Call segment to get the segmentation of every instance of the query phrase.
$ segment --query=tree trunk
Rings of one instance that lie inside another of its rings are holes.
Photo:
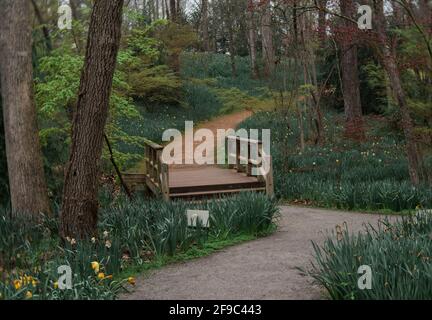
[[[75,20],[80,20],[81,17],[79,7],[80,9],[81,4],[81,0],[69,0],[70,8],[71,6],[72,18]]]
[[[177,15],[176,0],[170,0],[170,17],[171,21],[176,22],[177,20]]]
[[[348,41],[347,37],[344,33],[341,40],[340,39],[342,55],[341,59],[342,81],[342,85],[344,102],[345,118],[345,136],[354,140],[362,140],[365,138],[365,134],[363,125],[359,78],[358,73],[358,69],[357,46],[354,42],[354,40]],[[355,11],[355,6],[353,0],[340,1],[341,11],[342,15],[349,17],[354,17]],[[346,34],[352,26],[352,22],[343,20],[343,24]]]
[[[255,80],[256,79],[260,76],[259,75],[257,64],[257,60],[256,37],[256,33],[255,26],[253,18],[254,18],[253,11],[254,13],[254,7],[253,0],[249,0],[248,4],[247,13],[247,17],[248,36],[249,46],[251,65],[251,70],[252,76]]]
[[[203,41],[204,49],[206,52],[210,51],[209,35],[208,24],[208,0],[202,0],[201,2],[202,6],[202,10],[201,15],[202,13],[201,24]]]
[[[324,48],[326,39],[326,24],[327,26],[326,19],[326,13],[324,10],[327,6],[328,0],[318,0],[318,5],[323,9],[318,12],[318,35],[320,43],[321,48]]]
[[[98,194],[100,167],[100,161],[102,150],[105,123],[108,115],[109,103],[113,77],[121,34],[123,0],[96,0],[93,7],[89,28],[85,64],[81,76],[79,94],[72,129],[72,142],[69,162],[66,169],[61,216],[61,236],[82,239],[96,234],[98,214]]]
[[[382,0],[375,0],[376,24],[376,28],[379,40],[378,46],[378,50],[381,50],[381,61],[389,77],[390,85],[395,101],[398,105],[400,110],[402,119],[401,123],[404,133],[405,139],[409,173],[411,181],[414,185],[418,185],[422,180],[427,181],[427,175],[414,131],[414,125],[410,113],[405,92],[402,86],[399,69],[397,63],[397,58],[395,53],[390,49],[390,47],[386,32],[386,19],[384,13],[384,5]]]
[[[273,73],[275,65],[275,56],[273,42],[273,33],[271,27],[271,8],[270,1],[266,0],[266,2],[263,6],[263,11],[261,21],[262,42],[262,46],[263,58],[265,67],[264,68],[264,72],[265,76],[269,76]]]
[[[31,0],[32,5],[34,9],[35,14],[38,21],[42,26],[42,30],[44,37],[47,50],[50,51],[52,50],[52,44],[50,34],[45,22],[39,9],[39,8],[36,3],[35,0]]]
[[[44,173],[42,156],[38,132],[36,110],[33,93],[32,41],[32,30],[30,20],[31,15],[30,2],[26,0],[2,0],[0,10],[0,61],[1,89],[3,104],[3,113],[8,171],[12,209],[14,215],[23,215],[38,218],[40,213],[51,213]]]

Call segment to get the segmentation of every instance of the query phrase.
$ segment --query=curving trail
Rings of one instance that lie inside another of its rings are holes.
[[[133,293],[119,297],[123,299],[263,299],[320,299],[325,298],[323,289],[313,284],[311,279],[302,275],[297,268],[308,268],[312,259],[313,250],[311,241],[321,243],[327,231],[333,230],[336,225],[341,225],[346,222],[349,230],[356,232],[362,230],[365,223],[376,224],[382,216],[377,215],[306,208],[302,207],[282,206],[278,231],[270,236],[224,249],[210,256],[182,263],[170,265],[138,279]]]

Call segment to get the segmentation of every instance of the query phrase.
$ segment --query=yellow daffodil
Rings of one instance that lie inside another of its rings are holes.
[[[136,284],[135,278],[133,277],[129,277],[127,280],[129,284],[134,285]]]
[[[22,286],[22,281],[20,280],[14,280],[14,282],[13,282],[15,290],[19,290]]]
[[[93,261],[92,263],[91,261],[91,266],[93,270],[97,273],[98,273],[100,269],[100,265],[97,261]]]
[[[31,291],[27,291],[26,293],[26,297],[27,299],[31,299],[33,296]]]
[[[101,280],[103,280],[105,278],[105,274],[101,272],[97,274],[97,278]]]
[[[58,282],[54,282],[53,286],[55,290],[56,289],[58,288]]]

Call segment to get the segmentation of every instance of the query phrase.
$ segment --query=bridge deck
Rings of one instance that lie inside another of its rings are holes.
[[[156,195],[164,197],[165,199],[176,198],[185,198],[218,197],[225,194],[230,194],[248,190],[250,191],[265,192],[269,195],[273,195],[273,185],[271,165],[271,157],[263,155],[262,162],[268,164],[270,170],[259,176],[252,176],[252,167],[259,167],[260,163],[258,162],[249,155],[245,158],[240,152],[240,142],[246,142],[249,151],[254,147],[257,148],[262,144],[259,141],[240,138],[240,137],[233,136],[228,138],[235,142],[237,151],[226,154],[230,159],[235,158],[234,169],[213,165],[169,165],[162,160],[162,151],[164,147],[149,141],[145,141],[145,165],[143,169],[144,173],[124,173],[123,176],[125,182],[132,191],[139,189],[140,186]]]
[[[169,173],[169,188],[171,197],[192,196],[202,194],[230,193],[248,189],[253,190],[260,190],[265,191],[265,183],[260,182],[256,177],[248,176],[246,174],[237,172],[236,170],[214,166],[205,165],[203,166],[196,166],[174,167],[170,168]]]

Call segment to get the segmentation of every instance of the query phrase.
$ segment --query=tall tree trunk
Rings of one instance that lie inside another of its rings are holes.
[[[326,14],[325,10],[327,6],[328,0],[318,0],[318,5],[324,10],[319,10],[318,15],[318,35],[321,49],[322,48],[324,48],[326,39],[327,38],[326,33],[326,25],[327,27],[326,18]]]
[[[256,80],[259,76],[257,62],[256,36],[256,33],[254,21],[254,7],[253,0],[248,0],[247,17],[248,38],[250,55],[251,65],[251,69],[252,77]]]
[[[177,20],[177,15],[176,0],[170,0],[170,17],[171,21],[176,22]]]
[[[50,51],[52,50],[52,44],[50,34],[45,22],[43,18],[39,8],[36,3],[36,0],[31,0],[31,2],[33,6],[36,17],[40,25],[41,23],[42,27],[42,30],[44,37],[47,50]]]
[[[201,3],[202,6],[201,11],[202,9],[201,15],[202,13],[201,24],[203,41],[204,49],[206,52],[210,51],[209,35],[208,24],[208,0],[202,0]]]
[[[237,69],[235,61],[235,54],[236,56],[234,41],[234,35],[233,28],[230,24],[228,32],[229,39],[229,43],[230,59],[231,63],[232,77],[235,78],[237,77]]]
[[[75,20],[80,20],[81,16],[80,8],[82,0],[69,0],[69,3],[71,8],[72,14],[72,18]]]
[[[383,65],[389,78],[391,88],[394,98],[400,109],[402,119],[401,124],[404,132],[408,162],[408,168],[411,180],[414,185],[418,185],[422,180],[427,181],[427,173],[424,167],[423,160],[414,131],[414,125],[410,113],[405,92],[402,86],[399,69],[397,63],[397,58],[395,52],[391,50],[391,49],[386,32],[386,19],[384,13],[384,4],[382,0],[374,0],[376,14],[375,23],[379,41],[378,46],[378,50],[381,50],[381,62]]]
[[[121,34],[123,0],[96,0],[93,7],[88,34],[87,47],[84,66],[81,76],[77,105],[74,115],[72,131],[72,142],[69,162],[66,170],[63,194],[63,203],[61,213],[61,233],[63,237],[83,238],[95,235],[98,216],[98,196],[100,161],[102,150],[105,123],[107,118],[113,77]]]
[[[349,42],[346,36],[342,35],[341,41],[340,39],[342,55],[341,59],[342,81],[343,96],[344,100],[345,119],[345,133],[347,137],[356,140],[363,140],[365,137],[362,115],[362,110],[360,94],[360,88],[358,72],[357,46],[353,41]],[[343,16],[354,17],[355,11],[355,5],[353,0],[340,1],[341,12]],[[352,22],[344,20],[343,23],[345,34],[353,26]]]
[[[2,0],[0,4],[0,62],[1,88],[3,107],[3,113],[8,171],[12,209],[14,215],[25,215],[29,217],[38,217],[40,213],[51,213],[44,173],[42,156],[38,132],[36,110],[33,93],[32,41],[31,16],[30,2],[26,0]]]
[[[273,34],[271,26],[271,4],[269,0],[265,0],[263,5],[263,9],[261,21],[262,45],[263,58],[265,67],[264,68],[264,72],[265,76],[269,76],[273,73],[275,66],[275,55],[273,43]]]

